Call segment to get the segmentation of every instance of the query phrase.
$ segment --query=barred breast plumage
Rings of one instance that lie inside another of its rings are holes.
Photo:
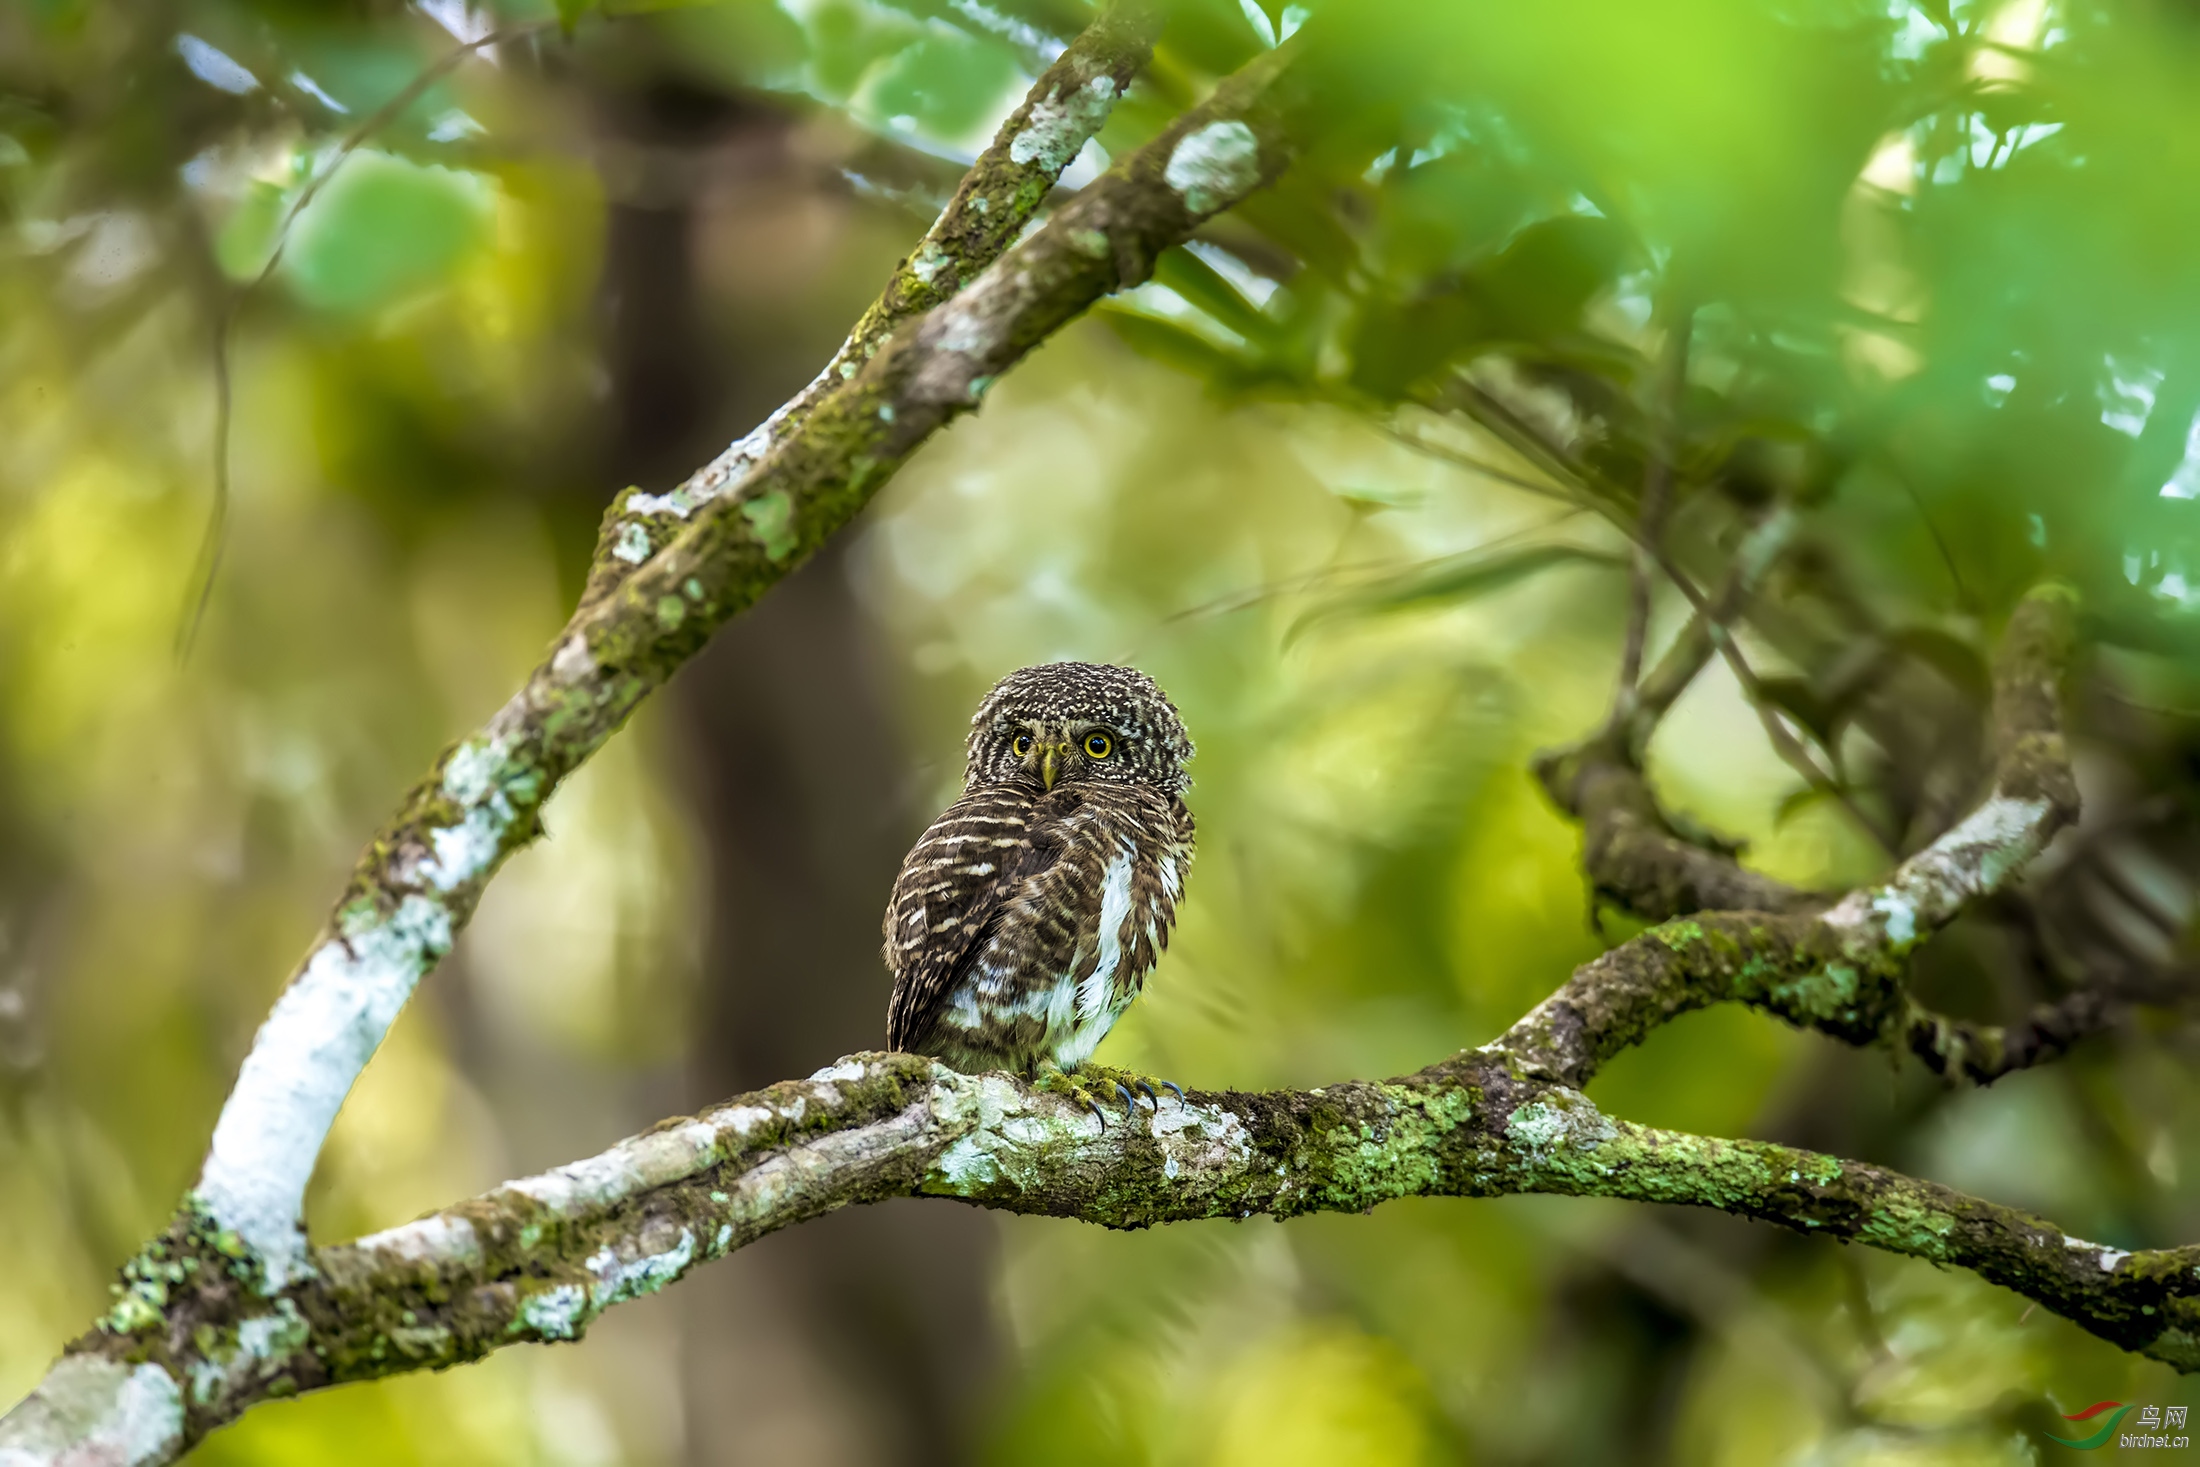
[[[1193,852],[1193,820],[1181,797],[1191,745],[1173,708],[1150,679],[1130,669],[1069,663],[1023,669],[996,686],[973,718],[964,793],[919,839],[900,872],[884,919],[885,957],[896,980],[887,1023],[893,1048],[936,1055],[959,1069],[1005,1068],[1032,1074],[1044,1059],[1074,1071],[1136,997],[1169,937]]]

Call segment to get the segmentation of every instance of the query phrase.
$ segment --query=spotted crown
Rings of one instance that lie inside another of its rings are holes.
[[[1174,706],[1150,676],[1130,667],[1075,662],[1059,662],[1025,667],[1000,680],[982,701],[974,715],[966,748],[966,789],[1021,778],[1020,764],[1009,744],[1027,720],[1058,724],[1090,723],[1110,730],[1120,751],[1108,764],[1092,771],[1097,777],[1146,783],[1172,794],[1181,794],[1191,782],[1183,767],[1196,751]]]

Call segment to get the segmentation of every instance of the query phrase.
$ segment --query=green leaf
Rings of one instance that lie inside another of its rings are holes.
[[[1332,488],[1334,496],[1367,513],[1385,509],[1414,508],[1426,502],[1428,497],[1427,490],[1414,487],[1380,486],[1364,484]]]
[[[1496,322],[1521,340],[1536,341],[1578,328],[1586,304],[1611,284],[1632,251],[1626,233],[1606,219],[1565,214],[1527,226],[1496,257],[1470,276]]]
[[[1240,375],[1243,365],[1238,356],[1208,337],[1184,325],[1110,302],[1099,308],[1099,313],[1126,345],[1139,354],[1204,378],[1220,380]]]
[[[1349,339],[1352,385],[1380,400],[1397,400],[1406,397],[1415,384],[1470,354],[1470,349],[1493,341],[1490,316],[1479,301],[1452,288],[1401,300],[1376,299],[1365,302]]]
[[[1317,623],[1338,617],[1378,614],[1437,604],[1458,604],[1497,592],[1546,570],[1566,565],[1624,568],[1629,560],[1617,553],[1564,544],[1541,544],[1475,551],[1414,567],[1335,599],[1302,615],[1286,635],[1287,643]]]
[[[1773,822],[1776,829],[1785,826],[1788,821],[1816,805],[1832,801],[1834,797],[1834,791],[1819,786],[1807,786],[1791,792],[1781,800],[1776,808]]]
[[[291,289],[303,302],[327,311],[365,313],[448,279],[465,258],[486,241],[493,200],[490,183],[480,175],[441,167],[418,165],[388,154],[361,149],[347,160],[293,224],[282,270]]]
[[[1157,264],[1154,278],[1215,319],[1219,324],[1252,342],[1274,335],[1275,324],[1237,290],[1226,278],[1194,253],[1180,246],[1165,251]]]
[[[1822,697],[1808,679],[1789,676],[1760,677],[1759,686],[1767,701],[1794,717],[1806,727],[1821,745],[1831,748],[1836,740],[1836,729],[1845,711],[1843,707]]]
[[[942,140],[959,138],[998,114],[1019,76],[1017,59],[998,43],[943,29],[933,29],[922,39],[898,52],[868,81],[862,100],[867,109],[883,118],[908,117],[925,133]]]
[[[1984,658],[1974,647],[1951,635],[1928,627],[1917,626],[1900,629],[1889,639],[1892,646],[1929,665],[1955,688],[1976,703],[1984,704],[1991,695],[1991,673]]]
[[[224,274],[237,282],[249,281],[261,271],[270,255],[288,205],[289,191],[267,181],[253,181],[221,227],[215,241],[215,256]]]

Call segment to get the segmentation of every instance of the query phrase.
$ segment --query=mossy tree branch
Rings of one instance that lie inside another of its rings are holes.
[[[582,603],[594,602],[676,536],[699,507],[740,488],[750,471],[792,438],[818,407],[876,356],[899,326],[949,299],[993,264],[1029,224],[1067,166],[1098,131],[1150,55],[1163,16],[1153,0],[1120,0],[1063,51],[1004,122],[917,247],[898,264],[877,300],[866,310],[835,355],[806,387],[745,436],[665,495],[627,489],[610,505],[600,534]]]
[[[1605,1116],[1580,1091],[1605,1058],[1687,1009],[1736,1000],[1859,1043],[1905,1036],[1916,1014],[1903,985],[1905,956],[1965,907],[2008,883],[2076,810],[2054,689],[2070,652],[2070,597],[2054,587],[2028,597],[2011,621],[1997,670],[1995,785],[1969,819],[1891,874],[1820,912],[1706,913],[1664,924],[1591,963],[1500,1039],[1404,1077],[1296,1092],[1191,1092],[1104,1127],[1066,1099],[1000,1074],[967,1076],[915,1056],[870,1053],[656,1128],[601,1154],[354,1243],[319,1249],[283,1284],[268,1289],[259,1261],[201,1210],[190,1210],[126,1271],[122,1302],[0,1427],[0,1465],[69,1461],[90,1443],[127,1462],[165,1461],[260,1400],[355,1380],[464,1363],[512,1342],[577,1339],[598,1314],[770,1232],[848,1205],[903,1195],[943,1195],[990,1207],[1134,1228],[1190,1219],[1362,1210],[1397,1196],[1566,1193],[1702,1206],[1978,1272],[2125,1348],[2200,1371],[2200,1247],[2129,1253],[2067,1236],[2044,1219],[1879,1168],[1771,1144],[1664,1132]]]
[[[758,460],[686,510],[677,535],[583,602],[529,681],[485,726],[447,751],[361,858],[323,936],[301,964],[255,1044],[220,1120],[193,1202],[263,1265],[269,1288],[305,1265],[299,1206],[319,1148],[342,1097],[421,976],[444,954],[501,862],[535,836],[542,802],[729,618],[748,607],[853,517],[907,456],[954,416],[975,409],[987,384],[1102,295],[1144,279],[1155,256],[1280,171],[1289,149],[1270,91],[1288,62],[1280,51],[1265,57],[1065,205],[1047,224],[898,336],[854,337],[852,373],[802,404]],[[1099,121],[1099,112],[1049,100],[1089,70],[1081,95],[1115,90],[1108,66],[1129,66],[1150,37],[1117,17],[1035,88],[1022,130],[1007,128],[973,178],[1049,182]],[[1000,242],[967,221],[981,196],[966,188],[938,234],[967,262]],[[915,308],[921,293],[895,285],[867,323]],[[1000,204],[1010,215],[1030,203],[1017,193]],[[947,289],[946,266],[927,289]]]
[[[840,529],[935,430],[977,406],[990,382],[1103,295],[1145,281],[1160,253],[1279,174],[1293,152],[1278,91],[1298,52],[1295,44],[1264,54],[1073,198],[1031,235],[1008,247],[1151,47],[1155,12],[1135,0],[1110,14],[1042,78],[824,376],[773,422],[704,469],[678,504],[614,506],[591,587],[544,661],[488,724],[447,750],[363,853],[327,925],[278,998],[217,1121],[205,1166],[167,1233],[128,1266],[121,1301],[102,1329],[145,1346],[114,1390],[79,1349],[0,1424],[0,1467],[75,1460],[165,1461],[196,1435],[201,1380],[151,1363],[169,1289],[220,1275],[222,1290],[280,1305],[319,1274],[301,1223],[305,1188],[338,1107],[419,980],[448,950],[497,868],[538,833],[541,804],[726,620],[744,610]],[[272,1351],[302,1328],[288,1314],[259,1312],[241,1322],[238,1349]]]
[[[476,1359],[511,1341],[576,1339],[598,1314],[772,1231],[847,1205],[914,1193],[1125,1228],[1191,1219],[1351,1210],[1407,1195],[1591,1194],[1703,1206],[1977,1271],[2126,1348],[2200,1370],[2200,1247],[2128,1254],[2069,1238],[2039,1218],[1884,1170],[1773,1145],[1657,1131],[1605,1116],[1580,1092],[1604,1061],[1678,1013],[1739,1001],[1856,1043],[1905,1042],[1948,1067],[1982,1075],[2054,1045],[1923,1015],[1906,990],[1906,956],[1970,904],[2006,886],[2077,811],[2055,693],[2070,652],[2069,597],[2052,588],[2027,597],[2009,626],[1996,675],[1994,785],[1971,817],[1877,883],[1830,903],[1750,879],[1727,858],[1678,841],[1655,849],[1724,860],[1664,889],[1632,877],[1611,884],[1674,917],[1589,964],[1497,1041],[1396,1080],[1263,1094],[1194,1092],[1102,1129],[1061,1097],[901,1055],[860,1055],[399,1228],[338,1247],[307,1248],[297,1205],[333,1111],[421,974],[444,952],[498,865],[533,834],[539,806],[709,635],[825,541],[936,428],[976,405],[990,381],[1101,295],[1145,278],[1160,251],[1277,174],[1291,151],[1278,85],[1291,61],[1288,46],[1257,61],[981,271],[989,185],[965,184],[960,225],[927,238],[951,262],[918,288],[898,279],[829,371],[716,480],[678,505],[615,506],[589,593],[542,666],[489,725],[448,751],[363,858],[334,917],[264,1028],[217,1130],[205,1173],[168,1230],[125,1269],[117,1305],[0,1424],[0,1467],[165,1462],[258,1401],[330,1385]],[[1698,602],[1702,625],[1651,676],[1593,756],[1545,772],[1560,801],[1593,821],[1602,808],[1673,838],[1653,803],[1598,770],[1639,771],[1638,716],[1669,704],[1723,635],[1715,603]],[[993,153],[1058,169],[1074,151],[1055,118],[1141,42],[1134,26],[1087,54],[1077,87],[1045,80]],[[1018,159],[1017,142],[1045,127],[1052,154]]]
[[[1589,963],[1496,1043],[1530,1072],[1570,1086],[1585,1086],[1605,1061],[1676,1015],[1720,1000],[1741,1002],[1860,1045],[1907,1031],[1915,1010],[1906,983],[1908,955],[1972,903],[2004,887],[2078,811],[2078,801],[2061,730],[2056,685],[2071,651],[2071,595],[2052,585],[2025,597],[2011,620],[1997,664],[1994,713],[1997,759],[1991,791],[1971,816],[1874,885],[1854,890],[1826,909],[1702,911],[1663,922]]]
[[[1793,535],[1795,513],[1784,505],[1775,508],[1745,536],[1724,581],[1703,610],[1692,616],[1649,674],[1637,684],[1624,664],[1610,719],[1585,742],[1538,757],[1535,770],[1556,805],[1583,823],[1583,865],[1596,893],[1654,921],[1708,909],[1789,912],[1825,905],[1827,900],[1741,866],[1732,850],[1693,832],[1684,834],[1657,802],[1643,769],[1646,750],[1660,720],[1709,662],[1717,640],[1725,636]],[[1630,639],[1640,634],[1631,617]]]

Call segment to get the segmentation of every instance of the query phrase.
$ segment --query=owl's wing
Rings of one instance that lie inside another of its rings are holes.
[[[1016,892],[1060,854],[1059,840],[1033,837],[1029,796],[1011,788],[973,791],[948,808],[917,841],[899,874],[884,920],[885,958],[896,979],[888,1016],[888,1043],[893,1049],[908,1050],[925,1040],[957,980],[986,944]]]

